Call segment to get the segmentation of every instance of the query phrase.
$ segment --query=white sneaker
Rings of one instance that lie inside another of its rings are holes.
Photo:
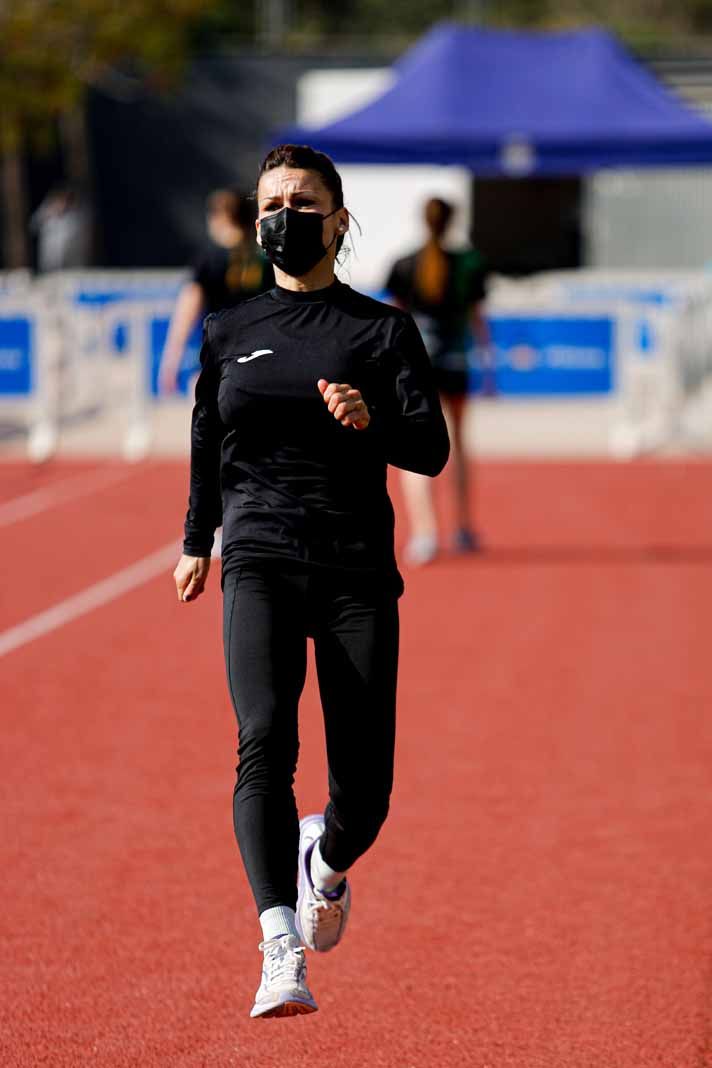
[[[254,1006],[249,1014],[253,1018],[286,1017],[315,1012],[318,1007],[306,984],[306,965],[304,949],[294,935],[285,935],[260,943],[260,949],[264,954],[264,960],[261,984],[256,994]]]
[[[414,535],[407,543],[404,550],[404,557],[406,564],[412,567],[417,567],[424,566],[435,560],[438,554],[438,545],[437,538],[432,535],[422,534],[424,535]]]
[[[311,851],[325,829],[324,819],[319,814],[302,818],[300,825],[298,884],[298,897],[296,915],[296,925],[305,946],[319,952],[327,952],[336,946],[343,934],[349,915],[351,900],[351,892],[348,882],[344,880],[343,887],[337,897],[322,893],[313,886],[310,871]]]

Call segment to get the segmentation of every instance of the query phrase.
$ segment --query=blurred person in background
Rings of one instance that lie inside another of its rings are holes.
[[[485,272],[480,255],[473,249],[451,250],[445,247],[444,240],[454,212],[453,205],[439,198],[430,198],[424,206],[424,220],[428,235],[426,244],[414,253],[396,261],[392,268],[385,288],[395,304],[413,314],[431,360],[451,437],[457,526],[453,541],[454,551],[467,552],[479,548],[478,536],[471,525],[468,468],[464,442],[464,423],[469,379],[468,352],[473,334],[480,353],[485,353],[489,344],[489,330],[483,311],[485,296]],[[431,482],[416,473],[403,472],[402,483],[410,530],[405,552],[405,561],[415,566],[431,562],[438,553],[437,523]]]
[[[353,291],[335,278],[335,260],[350,225],[340,177],[329,157],[306,146],[282,145],[269,152],[258,178],[259,241],[275,267],[276,287],[249,302],[206,319],[192,426],[191,481],[183,553],[174,573],[179,601],[194,601],[206,585],[215,530],[223,516],[222,567],[225,655],[229,687],[239,726],[239,762],[233,809],[235,832],[262,928],[263,973],[251,1017],[291,1016],[317,1010],[306,980],[305,946],[320,953],[334,948],[344,932],[351,901],[347,871],[374,842],[387,815],[393,778],[396,684],[399,638],[398,599],[404,589],[394,556],[394,516],[386,485],[387,464],[434,477],[448,461],[449,441],[430,362],[411,315]],[[324,812],[299,819],[293,789],[298,750],[298,705],[305,680],[307,640],[313,638],[327,749],[329,801]]]
[[[87,265],[89,257],[90,231],[89,216],[80,198],[71,187],[60,186],[50,191],[30,219],[30,230],[37,238],[37,266],[40,273],[83,267]]]
[[[272,268],[256,245],[254,230],[256,207],[253,200],[230,189],[215,190],[207,199],[207,228],[211,243],[198,260],[191,279],[181,289],[170,323],[160,369],[161,392],[169,393],[176,389],[177,376],[186,345],[198,321],[207,314],[232,307],[270,288],[274,283]]]

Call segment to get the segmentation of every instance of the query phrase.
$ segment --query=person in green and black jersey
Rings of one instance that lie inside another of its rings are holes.
[[[160,369],[161,392],[170,393],[175,389],[178,371],[188,339],[201,317],[234,306],[271,288],[275,282],[272,267],[255,243],[254,223],[256,215],[256,202],[232,190],[222,189],[212,193],[207,200],[207,228],[211,243],[201,254],[194,267],[191,279],[181,289],[169,328]]]
[[[424,247],[397,261],[391,269],[385,288],[393,303],[413,314],[431,360],[444,410],[450,426],[455,489],[456,529],[452,547],[461,553],[479,548],[478,536],[471,526],[468,468],[464,442],[464,421],[469,381],[468,352],[473,334],[479,354],[488,352],[489,332],[484,312],[486,274],[482,258],[474,248],[450,249],[444,242],[454,209],[451,204],[439,198],[431,198],[425,203],[424,220],[428,236]],[[406,561],[413,565],[425,564],[434,559],[439,549],[431,482],[412,472],[403,472],[402,481],[410,528],[405,554]],[[490,370],[488,388],[492,388]]]

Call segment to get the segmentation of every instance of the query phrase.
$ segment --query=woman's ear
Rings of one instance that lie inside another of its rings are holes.
[[[255,220],[256,239],[256,243],[261,246],[262,242],[261,243],[260,224],[259,218]]]

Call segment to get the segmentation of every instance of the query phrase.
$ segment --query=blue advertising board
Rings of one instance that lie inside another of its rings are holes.
[[[495,379],[497,393],[526,396],[608,394],[613,387],[614,341],[614,320],[608,317],[520,317],[494,316],[489,319],[495,360]],[[168,318],[156,317],[149,322],[149,388],[152,396],[158,396],[158,376],[168,328]],[[198,325],[189,340],[177,377],[177,393],[186,396],[191,379],[198,373],[201,329]],[[485,380],[477,368],[473,368],[470,385],[476,393]]]
[[[34,387],[34,325],[30,317],[18,316],[0,318],[0,396],[17,397],[30,396]]]
[[[175,300],[179,291],[179,285],[171,283],[145,283],[140,286],[129,287],[118,284],[114,287],[106,285],[99,285],[95,288],[81,287],[72,295],[73,302],[79,305],[100,306],[125,301]]]
[[[104,279],[100,279],[96,287],[82,283],[71,298],[76,305],[100,309],[108,305],[129,304],[136,301],[146,303],[154,300],[162,304],[169,300],[174,302],[179,292],[181,283],[172,281],[146,280],[137,285],[127,286],[119,282],[114,286]],[[169,324],[168,315],[157,314],[148,319],[148,344],[147,387],[150,396],[155,399],[160,395],[158,384],[159,372]],[[202,337],[202,323],[198,323],[190,336],[178,371],[176,391],[179,395],[187,396],[190,380],[200,371],[199,354]],[[127,355],[131,351],[130,322],[127,314],[127,322],[118,320],[113,327],[110,340],[111,349],[114,355],[119,357]]]
[[[149,388],[151,396],[155,397],[159,395],[158,381],[160,366],[168,330],[169,319],[165,317],[154,317],[149,321]],[[187,343],[177,375],[176,392],[180,395],[187,395],[190,381],[200,370],[199,356],[202,338],[202,320],[194,329]]]
[[[679,305],[684,296],[684,291],[679,282],[655,285],[615,280],[585,280],[562,285],[563,297],[575,304],[596,303],[600,305],[608,303],[618,304],[623,303],[663,307]]]
[[[613,387],[614,341],[614,321],[611,317],[521,316],[492,315],[489,320],[495,364],[495,380],[498,393],[506,395],[539,396],[608,394]]]

